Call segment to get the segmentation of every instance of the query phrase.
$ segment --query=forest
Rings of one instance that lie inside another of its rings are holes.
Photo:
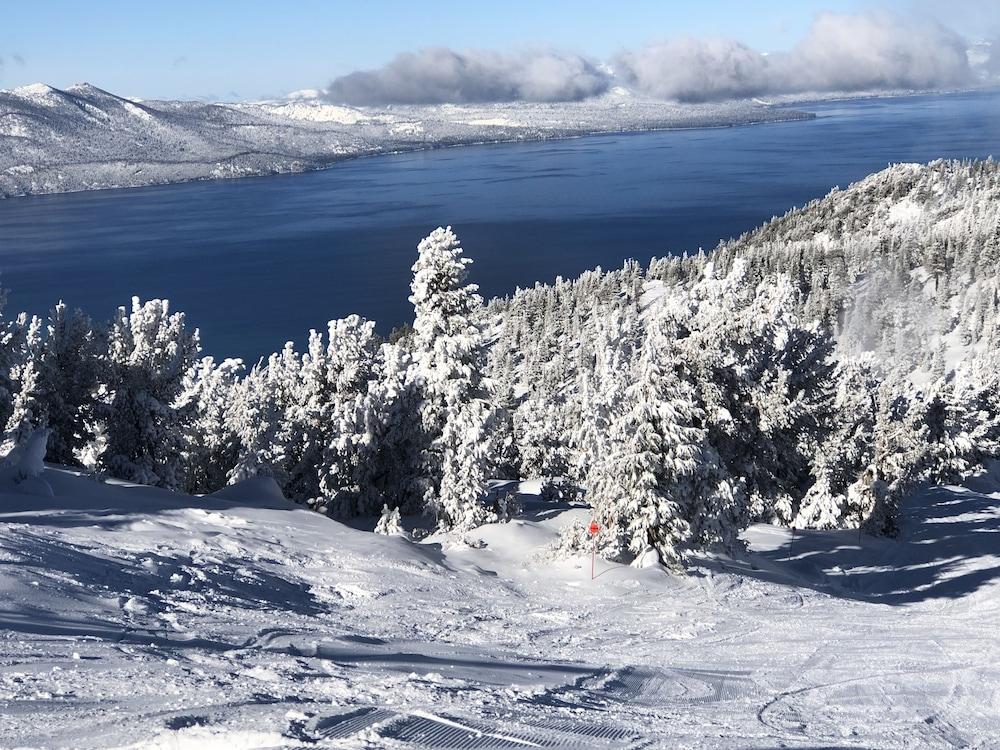
[[[397,531],[416,513],[431,517],[437,529],[460,532],[517,515],[515,496],[494,491],[494,480],[541,478],[546,498],[587,502],[599,524],[598,550],[606,559],[682,569],[692,551],[741,552],[740,531],[761,520],[799,528],[855,528],[873,535],[897,535],[901,503],[920,484],[951,482],[984,470],[1000,449],[1000,361],[997,350],[1000,246],[1000,167],[992,161],[896,165],[784,215],[711,251],[595,270],[484,302],[468,279],[471,262],[451,227],[436,229],[418,244],[411,285],[412,321],[383,339],[372,322],[353,315],[310,333],[304,352],[291,344],[256,363],[200,357],[199,332],[164,300],[134,300],[104,324],[59,302],[45,319],[21,314],[4,320],[0,350],[0,411],[8,466],[45,447],[45,461],[80,468],[93,475],[202,494],[254,476],[272,476],[288,498],[334,518],[377,517],[379,531]],[[553,554],[568,554],[591,543],[583,525],[565,528]]]

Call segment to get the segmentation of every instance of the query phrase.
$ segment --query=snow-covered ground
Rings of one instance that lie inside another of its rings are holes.
[[[597,561],[597,578],[591,581],[589,558],[554,563],[542,554],[560,526],[587,509],[530,502],[521,520],[477,529],[463,539],[432,537],[419,543],[351,528],[283,501],[270,480],[257,479],[204,498],[98,480],[49,467],[40,478],[0,492],[0,747],[122,747],[211,748],[317,747],[548,748],[1000,747],[1000,493],[937,487],[912,498],[905,512],[905,536],[897,541],[858,536],[857,532],[800,532],[758,525],[746,533],[754,552],[745,560],[706,559],[684,578]]]
[[[677,104],[641,97],[621,88],[583,102],[359,107],[336,106],[308,94],[281,101],[220,104],[186,101],[132,101],[83,83],[61,90],[40,83],[0,92],[0,197],[300,171],[321,168],[350,157],[472,143],[553,139],[599,133],[744,124],[813,118],[811,114],[751,101],[698,104]]]

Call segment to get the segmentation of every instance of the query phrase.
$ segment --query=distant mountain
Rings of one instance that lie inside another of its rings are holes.
[[[40,83],[0,92],[0,197],[259,175],[316,169],[359,155],[481,142],[548,139],[593,133],[732,124],[811,118],[809,114],[753,102],[695,105],[681,105],[639,98],[618,90],[589,101],[554,104],[527,103],[356,108],[332,105],[305,91],[284,101],[218,104],[189,101],[142,101],[123,98],[86,83],[60,90]]]

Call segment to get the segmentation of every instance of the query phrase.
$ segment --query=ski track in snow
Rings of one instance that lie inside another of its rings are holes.
[[[746,534],[755,551],[744,560],[707,558],[686,578],[601,562],[596,581],[589,578],[589,558],[551,563],[537,550],[580,510],[530,512],[521,520],[472,532],[485,546],[435,536],[422,545],[360,531],[282,502],[250,483],[217,497],[192,498],[147,488],[99,482],[50,468],[44,472],[55,498],[0,494],[0,748],[259,748],[263,747],[438,748],[1000,748],[1000,586],[1000,497],[959,488],[934,488],[911,500],[903,540],[859,538],[856,532],[800,532],[759,525]]]

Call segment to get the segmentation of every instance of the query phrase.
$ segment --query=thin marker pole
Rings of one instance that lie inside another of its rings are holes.
[[[596,555],[597,543],[597,534],[600,529],[600,527],[596,521],[592,520],[589,525],[587,530],[593,539],[591,580],[594,580],[595,576]]]

